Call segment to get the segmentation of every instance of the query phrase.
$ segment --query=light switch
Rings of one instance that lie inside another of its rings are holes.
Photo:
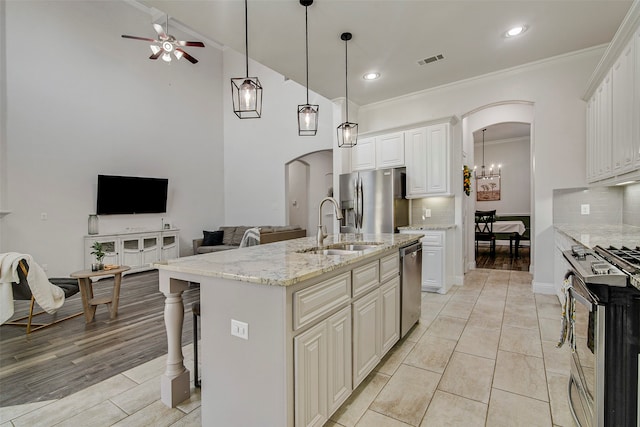
[[[581,214],[584,215],[589,215],[590,213],[590,205],[588,204],[582,204],[581,207]]]

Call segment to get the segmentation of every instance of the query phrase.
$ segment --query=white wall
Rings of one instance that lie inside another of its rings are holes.
[[[121,1],[8,1],[6,6],[7,128],[7,209],[13,212],[3,219],[2,250],[32,254],[39,264],[47,264],[50,276],[65,275],[83,268],[83,236],[87,234],[87,215],[95,212],[97,175],[101,173],[169,178],[168,213],[161,215],[137,215],[101,216],[100,232],[123,230],[128,227],[159,229],[162,217],[181,229],[181,254],[191,253],[191,239],[201,235],[202,230],[222,224],[224,212],[223,172],[224,164],[222,97],[228,94],[222,84],[222,52],[214,47],[188,49],[200,62],[194,65],[184,61],[167,63],[147,59],[151,52],[146,42],[120,38],[121,34],[154,36],[149,15]],[[187,35],[171,30],[180,40]],[[43,212],[49,217],[46,221],[40,219]]]
[[[518,214],[529,215],[531,211],[530,200],[530,181],[531,175],[530,160],[530,138],[523,138],[512,142],[494,144],[485,142],[485,166],[487,174],[491,164],[502,164],[500,181],[501,189],[501,198],[497,201],[476,201],[476,209],[481,210],[496,210],[498,215]],[[481,169],[482,159],[482,144],[475,144],[474,150],[478,174]],[[478,181],[473,179],[471,184],[475,187]],[[476,188],[473,188],[472,196],[476,196]]]
[[[231,225],[247,224],[284,225],[287,217],[285,172],[287,163],[307,153],[332,148],[334,138],[333,111],[334,106],[332,102],[312,92],[309,93],[309,103],[319,105],[319,127],[316,137],[298,137],[296,106],[306,102],[306,93],[304,87],[251,60],[249,64],[249,75],[258,77],[263,87],[263,106],[261,119],[240,119],[234,114],[230,96],[230,78],[245,75],[245,55],[226,48],[224,52],[224,77],[222,83],[224,98],[224,127],[225,221]]]
[[[530,101],[534,106],[534,124],[532,128],[532,139],[535,182],[533,182],[535,247],[534,286],[541,288],[553,285],[553,261],[552,192],[554,188],[584,186],[585,182],[585,103],[581,99],[590,76],[603,53],[604,48],[596,48],[485,76],[379,103],[363,106],[359,110],[358,121],[363,131],[381,130],[453,115],[460,117],[483,106],[513,100]],[[465,146],[468,156],[474,150]],[[460,169],[462,165],[455,165],[453,170]],[[455,193],[463,191],[459,187]]]

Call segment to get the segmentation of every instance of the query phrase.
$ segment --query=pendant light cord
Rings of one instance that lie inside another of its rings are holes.
[[[347,124],[349,122],[348,115],[349,106],[348,103],[348,61],[347,48],[348,40],[345,40],[345,88],[346,110],[346,120]]]
[[[248,68],[248,13],[247,0],[245,0],[245,45],[246,65],[246,75],[247,79],[249,77]]]
[[[483,159],[482,166],[483,174],[484,176],[485,164],[485,133],[486,129],[487,128],[483,129]]]
[[[305,6],[305,38],[306,42],[305,46],[306,56],[306,102],[308,106],[309,104],[309,67],[308,44],[308,8],[309,7]]]

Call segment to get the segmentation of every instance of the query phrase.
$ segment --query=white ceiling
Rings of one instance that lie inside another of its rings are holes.
[[[340,34],[346,31],[354,33],[348,47],[349,99],[360,106],[550,57],[610,42],[631,5],[632,0],[445,0],[316,0],[308,9],[309,27],[310,89],[330,99],[343,97],[345,89],[345,42],[340,40]],[[249,57],[304,85],[305,81],[304,7],[296,0],[249,0]],[[244,53],[244,0],[142,0],[143,4],[156,8],[209,39]],[[530,28],[518,38],[504,38],[503,33],[514,24],[526,24]],[[444,60],[421,66],[417,61],[442,53]],[[380,72],[381,78],[375,81],[364,81],[362,76],[369,71]],[[134,33],[128,28],[123,33],[154,36],[150,26]],[[244,76],[244,68],[237,73]],[[189,52],[197,56],[192,47]]]

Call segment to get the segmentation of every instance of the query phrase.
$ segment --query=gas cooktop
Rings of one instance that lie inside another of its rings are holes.
[[[628,275],[598,253],[576,244],[570,251],[564,251],[563,254],[565,258],[571,265],[575,271],[582,279],[586,283],[620,287],[626,287],[628,283]]]
[[[640,289],[640,247],[630,248],[625,246],[618,248],[611,246],[606,249],[596,245],[595,249],[596,253],[604,258],[608,262],[614,265],[628,275],[629,277],[630,284],[639,289]]]

